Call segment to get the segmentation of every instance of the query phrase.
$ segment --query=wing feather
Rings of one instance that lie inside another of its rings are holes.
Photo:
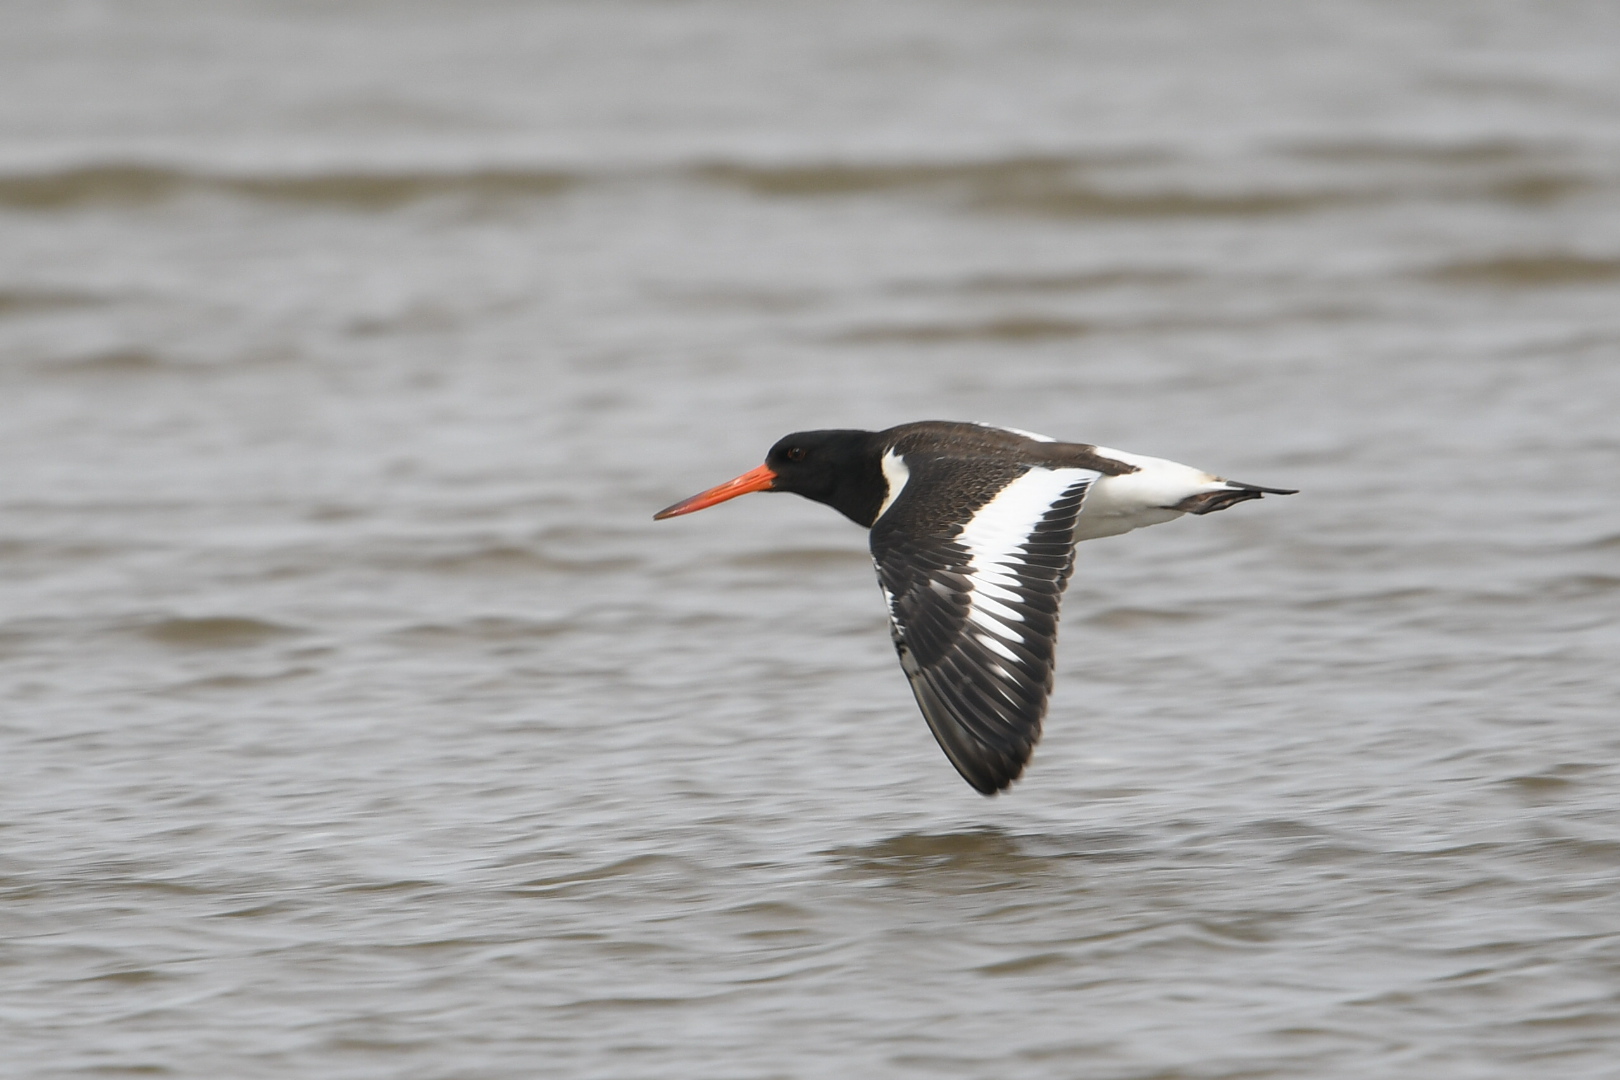
[[[1084,468],[1047,468],[940,456],[905,461],[912,477],[905,490],[871,530],[871,548],[888,605],[894,642],[922,713],[949,760],[972,786],[987,795],[1002,790],[1020,775],[1038,739],[1051,687],[1059,601],[1072,571],[1075,525],[1086,491],[1100,473]]]

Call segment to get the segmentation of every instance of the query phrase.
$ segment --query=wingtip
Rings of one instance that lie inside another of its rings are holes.
[[[971,772],[951,758],[959,774],[973,789],[986,798],[993,798],[1008,791],[1023,775],[1028,761],[1020,762],[1016,771],[1009,773],[1002,771],[989,771],[977,767]]]
[[[1011,753],[988,745],[973,736],[924,675],[907,666],[907,653],[901,652],[902,663],[923,716],[948,760],[963,780],[982,795],[991,798],[1006,790],[1021,777],[1027,766],[1033,751],[1033,740],[1019,753]]]
[[[962,779],[979,794],[986,798],[993,798],[1007,792],[1022,775],[1023,768],[1015,775],[972,773],[951,759]]]

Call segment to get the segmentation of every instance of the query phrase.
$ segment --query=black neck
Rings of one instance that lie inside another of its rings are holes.
[[[772,490],[792,492],[830,506],[858,524],[870,528],[875,521],[887,494],[887,484],[882,471],[881,458],[885,446],[877,433],[858,430],[828,430],[796,433],[781,440],[767,458],[767,464],[778,474]]]

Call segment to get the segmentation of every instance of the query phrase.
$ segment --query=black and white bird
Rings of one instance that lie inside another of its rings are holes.
[[[883,431],[823,430],[790,434],[775,444],[760,467],[658,512],[656,520],[687,514],[754,491],[789,491],[828,505],[870,531],[870,547],[888,606],[893,642],[922,713],[951,763],[976,790],[992,796],[1019,778],[1039,737],[1052,683],[1059,602],[1073,569],[1075,544],[1190,515],[1204,515],[1265,494],[1291,494],[1295,491],[1233,482],[1172,461],[981,424],[931,421],[903,424]]]

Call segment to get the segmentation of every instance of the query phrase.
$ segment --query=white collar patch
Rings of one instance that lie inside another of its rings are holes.
[[[882,471],[887,485],[887,493],[881,505],[877,517],[881,518],[889,509],[902,492],[909,478],[909,470],[902,456],[891,449],[886,452],[881,460]]]

